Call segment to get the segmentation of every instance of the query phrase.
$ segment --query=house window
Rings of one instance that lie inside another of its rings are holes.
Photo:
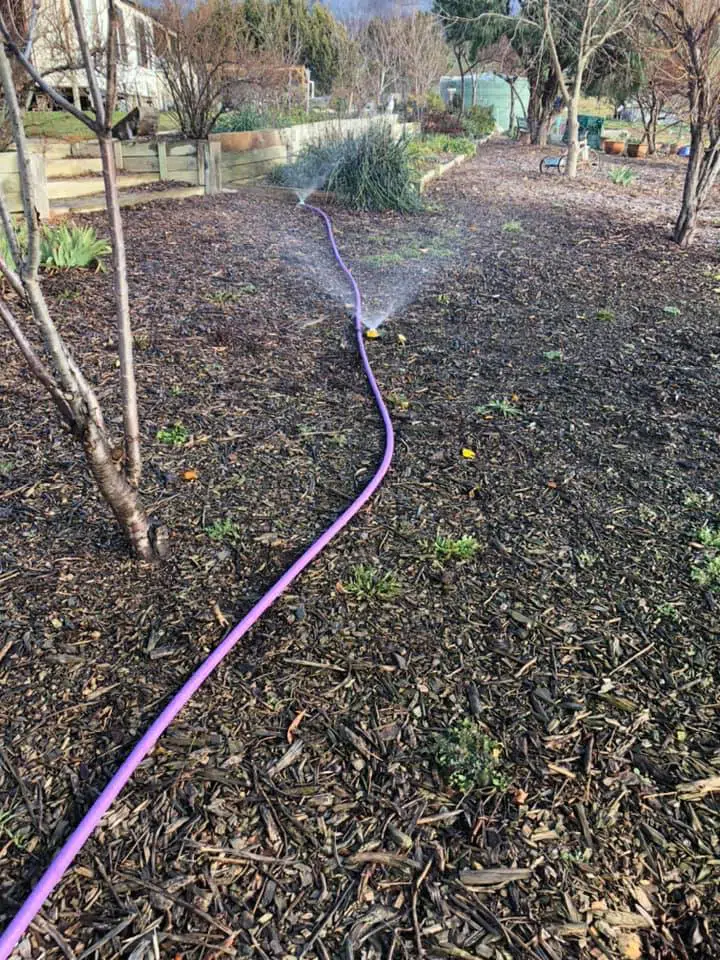
[[[127,37],[125,27],[124,18],[121,10],[117,10],[116,34],[117,56],[120,63],[127,64],[128,58]]]
[[[154,23],[152,29],[155,55],[161,58],[166,56],[168,49],[168,38],[167,33],[163,27],[158,23]]]
[[[141,67],[148,67],[151,65],[152,51],[152,36],[148,27],[145,21],[139,18],[135,18],[135,28],[138,63]]]

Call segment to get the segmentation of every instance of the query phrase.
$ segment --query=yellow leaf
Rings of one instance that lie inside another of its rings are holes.
[[[194,481],[198,479],[198,474],[197,470],[193,469],[187,469],[182,474],[182,479],[185,481]]]
[[[641,960],[643,955],[642,946],[642,942],[637,933],[623,933],[618,936],[618,945],[622,953],[623,960]]]
[[[511,401],[515,403],[519,402],[520,398],[518,394],[514,393],[511,396]]]
[[[471,460],[476,458],[476,453],[472,449],[466,448],[462,448],[462,454],[463,458]]]
[[[397,340],[400,345],[405,345],[407,341],[407,338],[402,334],[398,334],[397,336]]]
[[[379,338],[380,334],[376,328],[371,328],[366,331],[366,337],[369,339],[374,339]]]

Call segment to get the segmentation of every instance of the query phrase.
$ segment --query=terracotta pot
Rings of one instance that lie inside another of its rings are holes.
[[[607,155],[620,155],[624,152],[625,146],[625,142],[620,140],[612,140],[606,139],[604,142],[604,150]]]
[[[644,158],[647,156],[648,148],[646,143],[628,143],[627,148],[627,156],[633,158]]]

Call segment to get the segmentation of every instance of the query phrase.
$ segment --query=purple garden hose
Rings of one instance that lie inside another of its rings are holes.
[[[0,960],[7,960],[41,908],[135,771],[182,709],[236,644],[285,591],[296,578],[361,509],[377,489],[388,471],[393,456],[394,434],[391,419],[370,366],[363,339],[362,306],[361,294],[357,283],[341,256],[333,232],[331,220],[323,210],[307,205],[309,209],[323,220],[335,258],[348,279],[354,293],[356,338],[363,367],[383,421],[386,439],[383,459],[372,479],[357,498],[333,523],[292,565],[231,631],[177,692],[131,751],[54,859],[0,938]]]

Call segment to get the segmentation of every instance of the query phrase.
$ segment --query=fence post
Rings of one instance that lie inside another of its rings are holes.
[[[199,183],[204,185],[206,195],[219,193],[222,189],[221,148],[220,141],[198,141],[197,145],[198,151],[198,175]]]
[[[167,143],[163,140],[158,140],[157,144],[159,171],[159,180],[164,181],[168,181],[167,150]]]
[[[29,156],[29,161],[30,175],[33,181],[37,213],[41,221],[48,222],[50,212],[44,155],[32,153]]]

